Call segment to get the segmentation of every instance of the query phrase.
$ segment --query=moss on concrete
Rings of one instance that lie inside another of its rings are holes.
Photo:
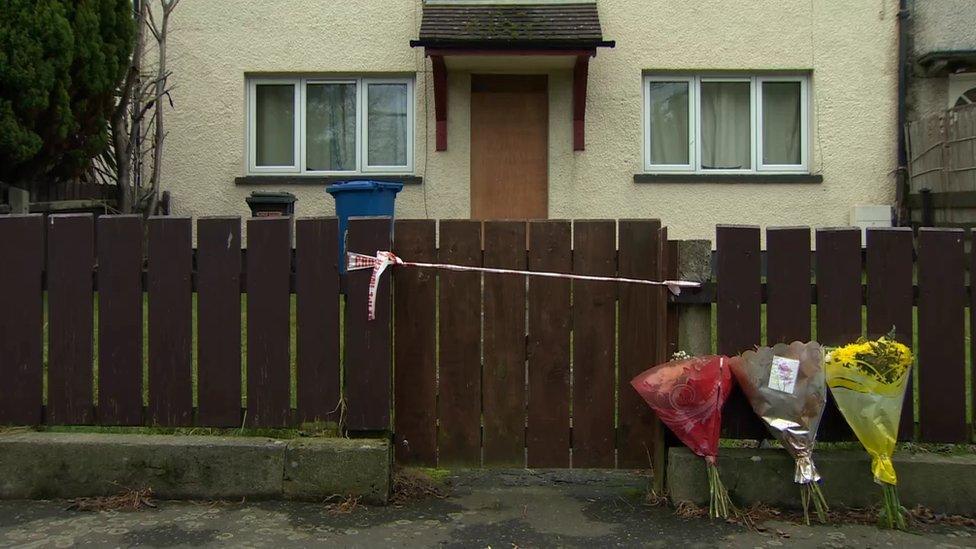
[[[972,496],[976,491],[976,455],[952,455],[898,452],[893,459],[899,480],[899,492],[902,503],[907,507],[922,505],[938,513],[976,515],[976,500]],[[793,481],[794,461],[781,449],[722,448],[718,462],[722,479],[736,504],[749,505],[759,502],[783,508],[796,508],[799,504],[799,489]],[[823,450],[815,453],[814,458],[823,480],[822,488],[829,504],[841,507],[861,508],[877,505],[881,497],[880,488],[873,482],[868,455],[861,450]],[[690,501],[700,505],[707,503],[708,490],[703,460],[684,448],[672,448],[669,453],[667,484],[673,501]]]
[[[324,499],[334,494],[355,495],[375,503],[385,503],[388,494],[391,459],[389,446],[385,441],[314,438],[285,440],[253,437],[238,437],[25,432],[0,436],[0,499],[69,498],[117,494],[121,490],[151,488],[158,497],[166,499],[277,499],[281,498]]]

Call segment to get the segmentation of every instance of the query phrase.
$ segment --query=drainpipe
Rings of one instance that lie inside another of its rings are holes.
[[[907,120],[907,93],[909,69],[909,36],[910,14],[908,7],[908,0],[899,0],[898,23],[898,73],[897,96],[897,161],[898,165],[896,175],[896,207],[897,225],[910,224],[910,214],[907,209],[906,193],[908,189],[908,164],[905,128]]]

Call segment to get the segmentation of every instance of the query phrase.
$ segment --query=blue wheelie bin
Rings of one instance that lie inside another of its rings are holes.
[[[354,180],[334,184],[327,187],[327,191],[335,201],[335,207],[339,225],[339,259],[340,273],[345,274],[345,237],[349,218],[364,216],[394,216],[396,195],[402,190],[403,184],[399,183],[367,180]]]

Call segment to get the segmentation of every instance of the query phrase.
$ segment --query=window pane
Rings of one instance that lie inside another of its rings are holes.
[[[649,82],[649,89],[650,163],[656,165],[689,165],[689,86],[687,82]]]
[[[293,166],[295,162],[295,150],[294,127],[295,123],[294,100],[295,87],[291,84],[262,84],[255,87],[256,118],[255,123],[256,154],[255,165],[260,166]]]
[[[750,82],[702,82],[701,87],[701,123],[702,141],[701,145],[703,169],[751,169],[751,117]]]
[[[407,137],[408,133],[407,106],[407,84],[369,84],[367,113],[368,123],[368,161],[370,166],[407,166]]]
[[[799,165],[801,161],[801,82],[763,82],[762,99],[763,164],[780,165]]]
[[[308,84],[306,94],[307,105],[306,110],[306,169],[310,171],[352,171],[356,169],[356,83],[324,83],[322,84]]]

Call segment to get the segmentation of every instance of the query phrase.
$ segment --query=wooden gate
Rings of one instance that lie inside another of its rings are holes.
[[[398,462],[431,466],[645,467],[660,448],[656,443],[661,434],[659,423],[629,385],[631,377],[666,358],[667,295],[663,288],[610,283],[401,268],[395,272],[394,295],[395,444]],[[667,230],[656,220],[612,221],[442,221],[437,227],[434,221],[397,221],[395,229],[395,252],[406,260],[654,279],[663,278]]]

